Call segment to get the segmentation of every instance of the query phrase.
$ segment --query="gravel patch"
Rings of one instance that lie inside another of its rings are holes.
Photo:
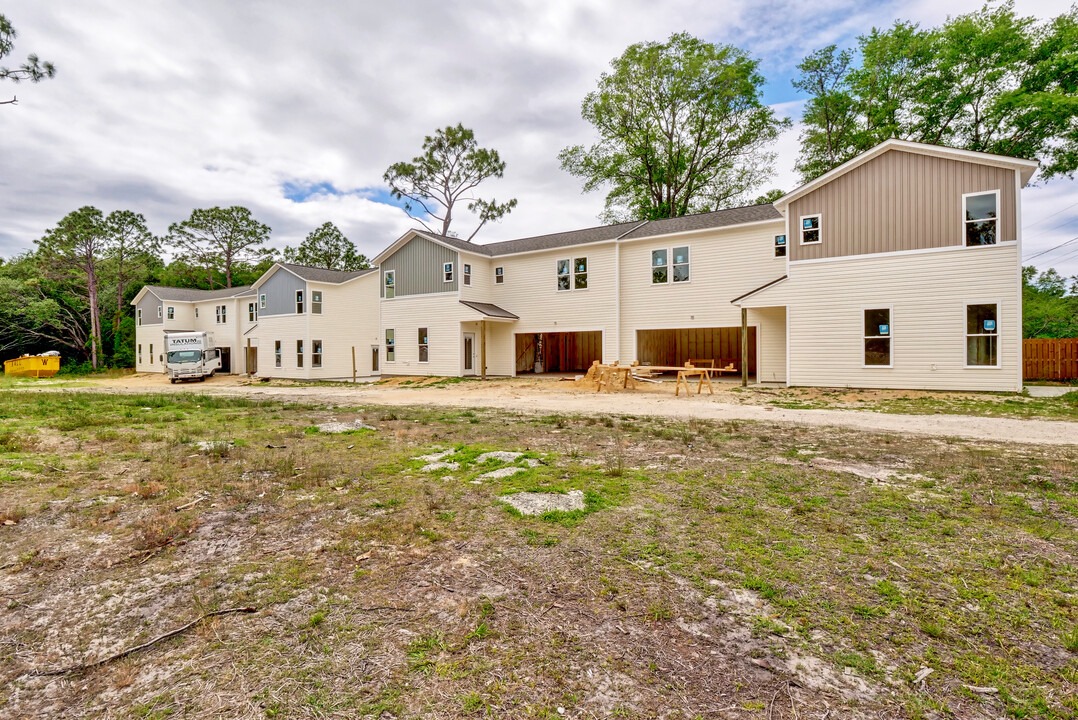
[[[511,462],[522,456],[524,453],[502,451],[486,452],[475,459],[475,464],[482,464],[490,460],[497,460],[503,462]]]
[[[361,420],[358,419],[351,422],[328,422],[315,426],[320,433],[333,434],[337,434],[359,430],[377,430],[374,427],[366,424]]]
[[[565,494],[555,493],[542,493],[526,492],[505,496],[500,499],[525,515],[540,515],[549,511],[561,511],[568,512],[585,509],[584,492],[577,490],[572,490]]]
[[[477,479],[481,480],[488,479],[501,479],[511,477],[520,473],[526,472],[527,468],[519,467],[503,467],[477,476]]]
[[[198,441],[193,444],[195,448],[202,452],[214,452],[228,450],[233,446],[233,442],[226,440],[212,440],[208,441]]]
[[[455,462],[431,462],[421,468],[421,472],[432,472],[445,469],[454,470],[460,469],[459,463]]]

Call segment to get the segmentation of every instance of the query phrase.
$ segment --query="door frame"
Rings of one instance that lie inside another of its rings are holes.
[[[476,376],[476,340],[477,332],[473,331],[462,331],[462,335],[461,376]],[[469,338],[471,342],[471,352],[469,357],[468,350],[468,342]],[[471,368],[467,368],[470,361]]]
[[[380,354],[381,345],[371,345],[372,359],[372,375],[380,375],[380,363],[381,361]]]

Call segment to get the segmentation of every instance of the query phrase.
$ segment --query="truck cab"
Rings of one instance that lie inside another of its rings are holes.
[[[211,376],[222,367],[220,350],[214,346],[212,333],[198,332],[166,333],[165,342],[166,353],[165,364],[165,372],[173,384],[180,380],[195,380],[204,381],[207,376]]]

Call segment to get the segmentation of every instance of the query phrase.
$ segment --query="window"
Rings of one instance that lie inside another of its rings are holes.
[[[775,257],[786,257],[786,235],[776,235],[774,239],[774,251]]]
[[[689,248],[686,246],[669,249],[652,250],[652,284],[663,284],[669,282],[688,282],[690,278]]]
[[[974,367],[998,367],[998,304],[971,304],[966,306],[967,366]]]
[[[864,309],[864,365],[876,367],[891,367],[891,308],[886,308]]]
[[[386,332],[385,344],[386,348],[385,357],[386,362],[395,362],[395,331],[392,329],[387,329]]]
[[[137,308],[137,325],[140,326],[142,325],[142,310],[141,308]]]
[[[175,314],[174,307],[170,306],[167,309],[167,319],[170,320],[174,320],[175,318]]]
[[[463,282],[465,286],[471,286],[471,268],[470,264],[463,264]]]
[[[428,328],[418,328],[418,334],[419,362],[423,363],[428,362],[429,357]]]
[[[138,345],[138,364],[142,364],[143,361],[142,356],[142,345],[140,342]]]
[[[296,348],[297,362],[296,367],[301,369],[304,365],[303,360],[303,340],[296,340]]]
[[[997,241],[998,227],[998,190],[992,192],[963,195],[963,208],[965,239],[965,246],[995,245]]]
[[[384,297],[387,299],[391,299],[395,297],[395,271],[391,270],[387,270],[384,274]]]
[[[296,290],[296,314],[304,314],[304,299],[302,290]]]
[[[503,284],[504,280],[504,267],[495,267],[495,280],[496,284]]]
[[[160,320],[162,317],[162,306],[158,304],[157,309],[157,316]]]
[[[454,269],[453,267],[453,263],[445,263],[443,267],[443,279],[445,283],[452,282],[454,278],[453,273]]]
[[[579,290],[588,289],[588,258],[576,258],[571,263],[569,259],[557,261],[557,291]]]
[[[312,368],[322,368],[322,340],[312,340]],[[313,292],[312,294],[312,303],[313,301]]]
[[[814,244],[822,242],[821,235],[821,214],[806,216],[801,216],[801,244]]]
[[[311,310],[313,314],[322,314],[322,291],[312,291],[311,300]]]
[[[282,367],[282,343],[280,340],[276,340],[274,344],[274,351],[275,367],[280,368]]]
[[[227,321],[227,306],[221,305],[215,307],[216,311],[216,324],[225,324]]]
[[[257,320],[257,308],[255,302],[249,302],[249,321],[253,323]]]
[[[199,308],[195,306],[194,313],[195,318],[198,318],[199,316]]]
[[[149,344],[149,361],[151,365],[154,363],[154,356],[153,343]]]
[[[266,294],[259,294],[259,309],[265,309],[267,304],[267,298]]]

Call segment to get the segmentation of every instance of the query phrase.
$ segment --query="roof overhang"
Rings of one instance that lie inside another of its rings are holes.
[[[287,272],[305,283],[307,281],[279,263],[275,263],[252,284],[251,289],[256,291],[261,285],[279,270]]]
[[[144,298],[146,294],[151,294],[160,299],[149,287],[151,286],[145,285],[135,296],[130,303],[132,306],[136,305]]]
[[[370,261],[374,267],[380,266],[382,262],[413,239],[419,237],[455,252],[470,254],[475,255],[476,257],[489,259],[490,256],[479,252],[474,252],[453,246],[440,240],[436,237],[430,234],[414,229],[410,229]]]
[[[783,276],[767,283],[731,300],[731,304],[741,306],[749,299],[762,292],[778,285],[788,279],[788,275],[783,275]]]
[[[482,319],[487,320],[505,322],[516,322],[520,317],[494,304],[471,301],[459,300],[461,304],[482,316]]]
[[[775,208],[784,214],[789,203],[815,190],[888,151],[895,150],[1012,169],[1020,174],[1023,186],[1028,183],[1039,166],[1038,161],[979,152],[895,139],[889,139],[796,189],[774,202]]]

